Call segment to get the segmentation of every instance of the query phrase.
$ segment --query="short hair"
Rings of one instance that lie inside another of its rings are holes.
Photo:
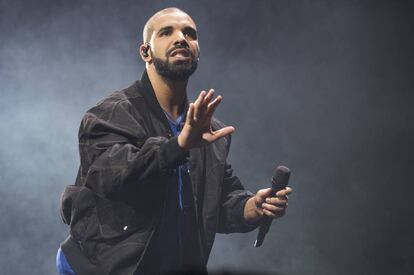
[[[159,11],[149,18],[145,25],[143,29],[143,42],[145,43],[149,43],[150,40],[153,32],[154,30],[153,25],[153,21],[158,17],[164,14],[169,13],[176,12],[180,12],[185,14],[188,15],[187,13],[180,9],[175,7],[170,7]]]

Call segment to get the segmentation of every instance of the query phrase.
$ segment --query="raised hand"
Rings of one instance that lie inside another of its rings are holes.
[[[185,150],[188,150],[192,148],[199,147],[212,143],[220,138],[228,135],[234,132],[235,128],[231,126],[225,127],[216,131],[213,131],[211,125],[211,120],[214,112],[222,100],[221,95],[213,99],[214,95],[214,90],[210,88],[209,92],[202,91],[194,103],[190,103],[184,126],[178,137],[178,145]]]

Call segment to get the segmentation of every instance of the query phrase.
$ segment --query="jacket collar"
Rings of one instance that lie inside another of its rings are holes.
[[[142,91],[142,95],[145,100],[149,106],[151,110],[164,125],[169,129],[170,129],[169,123],[167,118],[164,112],[157,99],[153,88],[147,73],[147,72],[146,68],[143,72],[141,79]],[[185,102],[183,119],[184,118],[185,119],[187,111],[189,106],[189,102],[187,98],[186,98]]]

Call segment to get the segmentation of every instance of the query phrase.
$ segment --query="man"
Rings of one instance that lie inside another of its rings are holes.
[[[61,211],[63,219],[71,228],[69,237],[61,246],[58,255],[58,265],[63,275],[65,271],[75,274],[156,274],[180,270],[205,270],[216,232],[246,232],[255,229],[263,215],[275,218],[283,216],[287,206],[287,196],[291,191],[290,187],[280,191],[271,199],[270,188],[259,190],[255,196],[244,189],[238,178],[232,175],[232,170],[227,158],[233,127],[224,125],[212,116],[221,101],[221,96],[214,97],[214,90],[202,91],[194,103],[188,103],[186,89],[189,77],[196,69],[200,53],[195,22],[186,13],[176,8],[169,8],[160,11],[150,18],[144,27],[143,42],[138,51],[146,66],[142,79],[126,89],[113,93],[87,112],[82,121],[79,132],[79,139],[81,164],[75,185],[68,186],[63,194]]]

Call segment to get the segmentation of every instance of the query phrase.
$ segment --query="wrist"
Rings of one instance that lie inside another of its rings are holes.
[[[179,146],[182,150],[187,151],[190,149],[185,143],[183,140],[183,137],[181,133],[180,133],[177,138],[177,141]]]
[[[263,216],[263,212],[261,208],[257,206],[255,195],[247,201],[244,210],[244,218],[247,223],[254,224],[258,222],[262,217]]]

